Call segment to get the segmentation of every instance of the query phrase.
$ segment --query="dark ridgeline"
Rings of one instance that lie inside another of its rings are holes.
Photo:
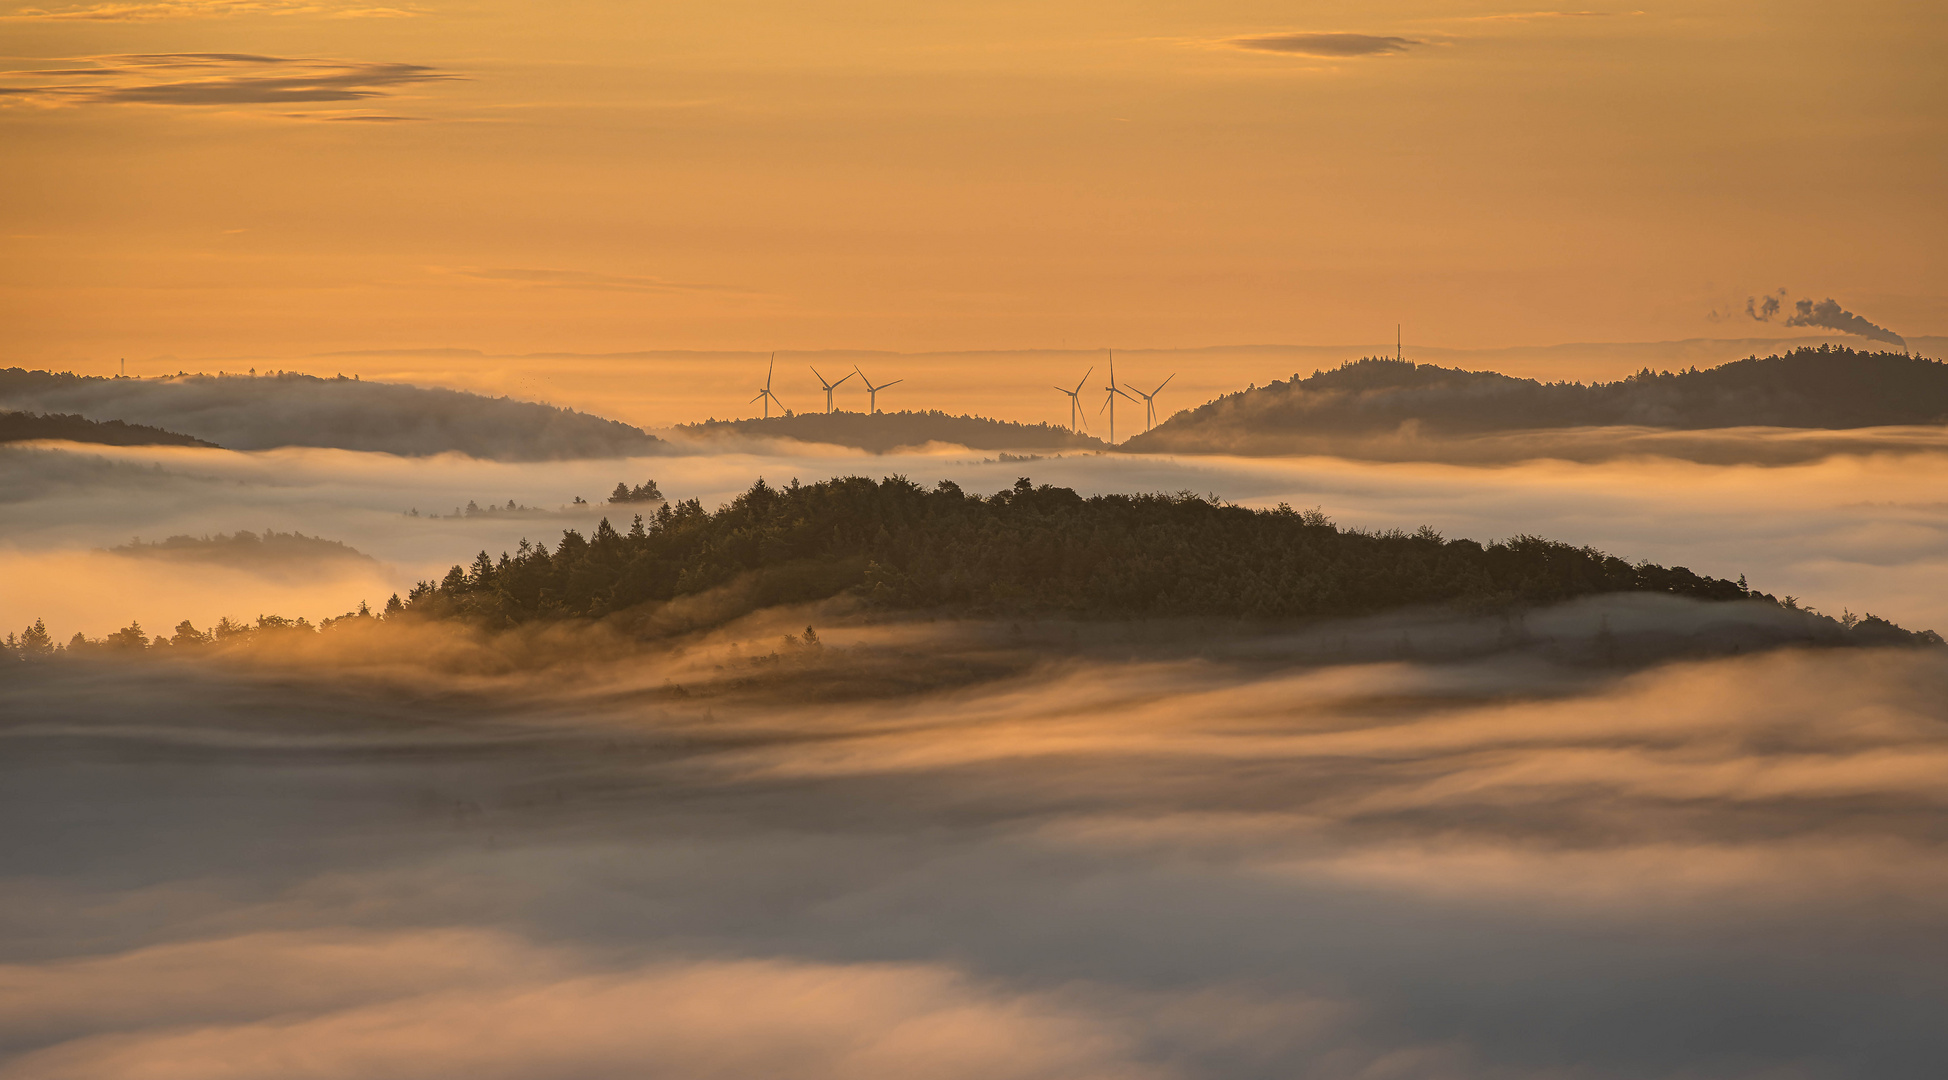
[[[936,442],[956,444],[975,450],[1099,450],[1108,448],[1101,440],[1047,423],[1025,424],[931,410],[871,413],[849,412],[795,414],[761,419],[714,421],[680,426],[677,430],[696,436],[734,435],[790,439],[851,447],[879,453]]]
[[[456,452],[490,460],[533,461],[650,455],[668,451],[668,444],[632,425],[555,406],[454,390],[295,373],[192,375],[156,379],[115,378],[0,368],[0,406],[113,418],[189,432],[237,451],[293,446],[324,447],[414,456]]]
[[[218,448],[217,444],[159,428],[116,420],[94,421],[75,414],[45,414],[5,411],[0,413],[0,443],[34,440],[57,440],[119,446],[158,445]]]
[[[543,618],[599,616],[739,582],[746,607],[815,600],[851,591],[878,608],[975,615],[1042,614],[1095,618],[1207,616],[1256,619],[1358,616],[1423,605],[1485,612],[1614,592],[1657,592],[1705,600],[1773,599],[1736,582],[1698,575],[1685,568],[1630,563],[1598,551],[1526,536],[1488,545],[1443,538],[1431,530],[1377,534],[1338,528],[1316,512],[1247,509],[1185,494],[1080,496],[1072,490],[1022,481],[987,498],[966,494],[950,481],[928,490],[896,476],[883,481],[854,477],[774,488],[761,481],[714,514],[693,500],[665,506],[621,533],[604,520],[589,538],[569,530],[555,548],[527,544],[495,561],[483,550],[470,566],[454,566],[441,582],[421,582],[402,605],[396,596],[387,611],[464,618],[495,628]]]
[[[1687,430],[1751,426],[1842,429],[1889,425],[1948,424],[1948,364],[1898,352],[1864,352],[1824,345],[1762,358],[1750,358],[1703,370],[1639,373],[1614,383],[1546,383],[1489,372],[1472,372],[1385,358],[1365,358],[1329,371],[1238,392],[1177,415],[1146,434],[1127,440],[1125,450],[1154,452],[1282,452],[1294,437],[1375,435],[1414,425],[1421,434],[1463,436],[1531,429],[1621,425]]]

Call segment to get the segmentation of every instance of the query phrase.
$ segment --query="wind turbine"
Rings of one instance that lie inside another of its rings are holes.
[[[1174,372],[1167,379],[1151,392],[1146,393],[1134,387],[1130,387],[1131,391],[1143,400],[1146,406],[1146,433],[1154,424],[1154,398],[1174,377]]]
[[[815,368],[811,368],[821,383],[825,391],[827,402],[826,414],[833,413],[833,393],[835,389],[854,376],[850,373],[836,382],[828,382],[817,372]]]
[[[1073,390],[1059,386],[1053,387],[1071,398],[1071,427],[1072,433],[1078,432],[1079,400],[1079,395],[1088,378],[1093,372],[1093,365]]]
[[[1114,375],[1113,362],[1113,350],[1109,350],[1109,382],[1105,389],[1106,393],[1105,407],[1109,413],[1110,426],[1109,433],[1109,444],[1113,446],[1115,442],[1115,417],[1114,408],[1115,400],[1118,395],[1133,401],[1137,400],[1117,386]]]
[[[869,414],[876,414],[876,391],[901,383],[904,379],[899,379],[877,386],[872,385],[867,377],[855,365],[855,373],[859,375],[869,392]]]
[[[775,368],[775,351],[771,355],[770,365],[767,370],[767,380],[763,388],[758,395],[751,399],[752,404],[761,400],[764,404],[764,416],[768,420],[770,404],[775,402],[779,404],[782,412],[784,408],[781,403],[771,391],[772,375]]]

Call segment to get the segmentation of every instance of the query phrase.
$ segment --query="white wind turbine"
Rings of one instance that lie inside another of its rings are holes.
[[[826,414],[834,412],[834,404],[833,393],[835,389],[854,376],[850,373],[835,382],[828,382],[815,368],[811,368],[825,390],[826,398]]]
[[[1113,446],[1115,442],[1115,399],[1119,395],[1134,402],[1136,399],[1131,397],[1116,384],[1113,365],[1113,350],[1109,350],[1109,384],[1105,387],[1106,395],[1105,407],[1109,413],[1109,444]]]
[[[1154,398],[1174,377],[1174,372],[1152,391],[1146,393],[1132,386],[1130,390],[1144,401],[1146,408],[1146,432],[1154,426],[1155,420]]]
[[[1078,421],[1081,411],[1079,407],[1079,395],[1088,378],[1093,372],[1093,365],[1073,390],[1059,386],[1053,387],[1071,398],[1071,427],[1072,433],[1079,433]]]
[[[859,375],[869,392],[869,414],[876,414],[876,395],[878,391],[899,383],[904,379],[896,379],[884,384],[874,386],[856,365],[854,373]]]
[[[753,404],[762,400],[764,404],[764,415],[767,420],[769,416],[769,405],[775,402],[779,404],[782,412],[784,408],[771,389],[773,372],[775,368],[775,353],[773,351],[767,373],[767,380],[759,394],[750,400]]]

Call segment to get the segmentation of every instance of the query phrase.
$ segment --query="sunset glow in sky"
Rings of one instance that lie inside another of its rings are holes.
[[[1003,349],[1380,342],[1403,320],[1423,343],[1459,348],[1780,334],[1744,315],[1745,298],[1778,290],[1841,303],[1909,337],[1948,332],[1948,139],[1940,7],[1922,3],[1713,2],[1555,13],[1473,2],[817,3],[443,0],[4,0],[0,192],[0,363],[108,373],[122,356],[152,375],[166,358],[304,355],[340,350]]]

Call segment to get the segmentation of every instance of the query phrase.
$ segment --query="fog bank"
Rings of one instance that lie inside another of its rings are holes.
[[[849,701],[805,697],[798,674],[894,650],[902,666],[947,675],[992,645],[939,628],[841,632],[801,669],[774,668],[726,642],[538,677],[379,676],[315,657],[264,664],[50,665],[0,685],[0,1051],[4,1077],[815,1075],[1319,1077],[1928,1077],[1948,1050],[1937,1019],[1948,999],[1941,771],[1948,766],[1948,666],[1937,651],[1780,653],[1618,672],[1527,657],[1292,666],[1261,650],[1186,658],[1051,651],[972,683]]]

